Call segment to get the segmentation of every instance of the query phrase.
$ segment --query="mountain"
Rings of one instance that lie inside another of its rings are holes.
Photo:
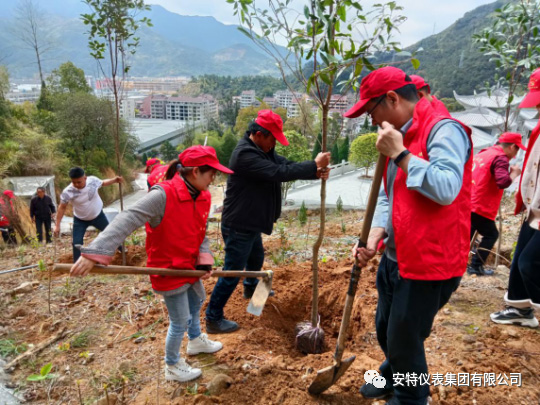
[[[141,14],[152,19],[153,27],[140,29],[140,46],[130,63],[132,67],[130,74],[136,76],[160,76],[213,74],[234,76],[247,75],[278,75],[277,71],[272,60],[258,51],[254,44],[234,26],[222,24],[212,17],[200,17],[182,16],[168,11],[161,6],[153,5],[151,11]],[[87,33],[87,28],[79,18],[80,13],[88,12],[88,7],[77,0],[47,0],[47,35],[51,37],[51,50],[43,56],[43,69],[48,72],[69,60],[79,67],[83,68],[87,74],[98,75],[96,62],[89,56]],[[14,12],[16,0],[0,1],[0,59],[0,63],[7,65],[11,76],[15,78],[36,76],[35,55],[23,46],[14,33],[13,27],[15,23]]]
[[[492,81],[495,73],[495,64],[480,52],[472,40],[472,35],[491,25],[493,12],[509,1],[500,0],[493,3],[481,6],[467,13],[448,28],[441,32],[424,39],[406,49],[411,52],[423,48],[417,57],[421,63],[420,67],[416,72],[408,63],[405,70],[410,74],[414,73],[423,76],[430,85],[432,92],[444,97],[453,97],[453,89],[459,94],[472,94],[473,90],[479,90],[488,81]]]

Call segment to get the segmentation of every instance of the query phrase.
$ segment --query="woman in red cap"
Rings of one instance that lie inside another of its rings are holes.
[[[71,274],[77,276],[85,276],[96,263],[107,265],[111,263],[117,246],[136,229],[145,224],[147,229],[146,251],[148,256],[147,265],[151,267],[183,269],[199,269],[208,270],[208,274],[200,279],[207,279],[210,275],[213,263],[213,259],[206,236],[206,226],[211,204],[211,196],[208,189],[217,171],[229,174],[234,173],[219,163],[213,147],[196,145],[187,149],[180,154],[178,160],[170,164],[165,181],[153,187],[150,192],[129,209],[119,214],[109,226],[89,246],[81,248],[82,256],[72,267]],[[189,340],[186,351],[188,355],[203,353],[214,353],[222,348],[222,343],[210,340],[200,329],[200,309],[205,297],[205,291],[199,278],[193,277],[149,276],[155,292],[163,296],[169,313],[170,322],[165,345],[165,376],[167,380],[185,382],[201,376],[201,369],[191,368],[179,354],[184,334],[187,329]]]
[[[161,182],[165,180],[166,174],[168,169],[168,165],[162,163],[160,159],[157,158],[147,159],[145,173],[149,174],[148,175],[147,180],[148,189]]]
[[[9,216],[14,214],[14,209],[12,200],[14,197],[14,193],[10,190],[5,190],[0,197],[0,228],[2,235],[3,240],[5,244],[13,245],[17,245],[17,242],[13,226],[10,224]]]
[[[504,190],[510,186],[521,173],[521,169],[517,166],[510,166],[509,161],[516,157],[520,149],[527,150],[522,143],[522,136],[518,133],[505,132],[499,136],[497,144],[481,151],[473,159],[471,203],[472,201],[471,224],[471,240],[476,232],[483,236],[477,252],[473,256],[470,264],[467,268],[468,274],[480,276],[494,274],[493,270],[485,269],[483,265],[487,260],[490,252],[499,236],[495,222]]]
[[[518,191],[516,195],[516,205],[515,214],[524,213],[524,221],[520,231],[511,266],[508,289],[504,297],[507,306],[504,310],[490,314],[492,321],[501,324],[514,324],[531,327],[538,327],[539,323],[534,314],[535,309],[540,310],[540,173],[540,144],[538,140],[540,133],[540,120],[530,135],[523,165],[523,170]],[[540,69],[536,69],[531,75],[528,87],[529,92],[520,104],[519,108],[536,108],[540,113]]]

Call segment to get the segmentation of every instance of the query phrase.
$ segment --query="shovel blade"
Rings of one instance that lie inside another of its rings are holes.
[[[356,356],[352,356],[348,358],[343,360],[342,360],[339,366],[333,365],[325,368],[318,371],[315,379],[308,388],[308,392],[312,395],[318,395],[322,393],[335,384],[340,377],[345,373],[354,361]]]
[[[257,316],[261,315],[265,304],[272,289],[273,271],[267,271],[268,277],[263,278],[259,281],[247,308],[247,312],[253,315]]]

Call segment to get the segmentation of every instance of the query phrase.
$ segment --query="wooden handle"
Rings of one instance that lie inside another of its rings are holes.
[[[209,272],[202,270],[187,270],[171,269],[144,267],[126,266],[119,266],[113,265],[107,266],[95,265],[90,272],[94,274],[117,274],[140,275],[158,275],[182,277],[201,277],[207,274]],[[251,278],[268,277],[267,273],[263,271],[215,271],[212,273],[212,277],[234,277]],[[65,264],[55,263],[52,270],[63,273],[69,273],[73,264]]]

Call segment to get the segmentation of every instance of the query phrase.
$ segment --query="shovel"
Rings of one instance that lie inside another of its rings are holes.
[[[313,395],[319,395],[333,385],[348,369],[355,359],[354,355],[343,360],[342,361],[352,308],[361,272],[361,268],[358,264],[358,259],[356,259],[352,268],[349,286],[346,298],[342,321],[334,355],[334,364],[318,371],[315,379],[308,388],[308,392]],[[369,233],[376,205],[383,173],[387,158],[383,155],[379,154],[376,166],[365,215],[360,238],[358,243],[358,247],[366,247]]]
[[[272,288],[273,272],[270,270],[266,271],[214,271],[211,276],[216,277],[261,278],[255,290],[248,306],[247,312],[256,316],[260,316]],[[127,266],[114,266],[116,265],[104,266],[97,265],[92,268],[90,272],[94,274],[120,274],[143,275],[158,275],[188,277],[201,277],[207,274],[207,271],[199,270],[185,270]],[[69,273],[73,264],[64,264],[54,263],[53,271],[64,273]]]

